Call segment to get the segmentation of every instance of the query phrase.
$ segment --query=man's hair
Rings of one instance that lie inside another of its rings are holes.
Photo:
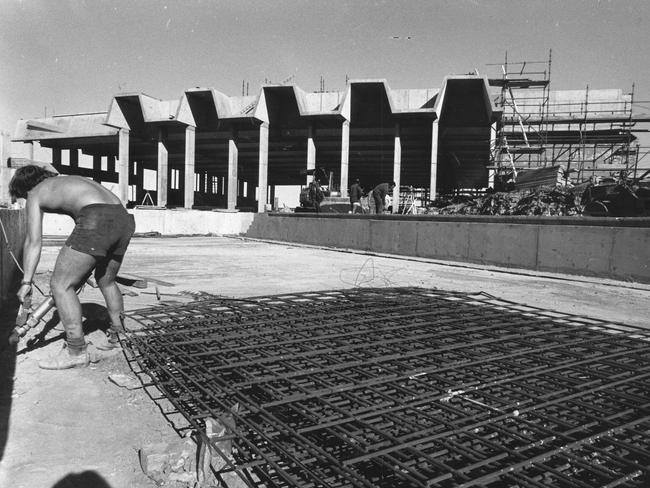
[[[39,166],[33,165],[28,165],[17,169],[9,184],[9,193],[14,198],[26,198],[28,193],[32,189],[45,179],[56,176],[57,174]]]

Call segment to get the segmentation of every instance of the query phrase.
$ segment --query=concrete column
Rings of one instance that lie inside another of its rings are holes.
[[[33,162],[34,160],[34,141],[30,141],[25,143],[27,148],[26,155],[27,159],[28,159]]]
[[[194,204],[194,182],[195,160],[195,127],[187,126],[185,132],[185,154],[184,177],[184,208],[191,209]]]
[[[268,154],[269,132],[269,124],[265,122],[260,125],[259,132],[259,153],[258,176],[258,212],[264,212],[267,201],[268,183]]]
[[[431,157],[430,187],[430,200],[433,201],[437,196],[437,176],[438,154],[439,121],[436,119],[432,124],[432,134]]]
[[[350,123],[348,120],[344,120],[342,124],[341,149],[341,165],[340,169],[341,173],[340,178],[340,191],[342,197],[348,197],[348,182],[349,160],[349,150],[350,128]]]
[[[228,166],[227,189],[227,209],[233,211],[236,209],[237,202],[238,186],[238,148],[235,139],[234,134],[232,134],[228,142]]]
[[[314,134],[313,123],[310,123],[308,128],[307,151],[307,170],[314,170],[316,166],[316,149],[314,139]],[[314,177],[308,174],[306,177],[306,186],[312,181]]]
[[[393,197],[392,213],[399,213],[400,191],[401,160],[402,153],[400,129],[399,123],[396,123],[394,129],[394,155],[393,178],[396,186],[393,190],[392,199]]]
[[[118,191],[118,195],[124,205],[128,204],[129,186],[129,129],[120,129],[118,135],[118,146],[119,144],[118,155],[119,161],[117,162],[118,178],[118,183],[119,187]]]
[[[158,135],[157,175],[157,206],[164,207],[167,205],[168,189],[168,150],[165,129],[159,129]]]

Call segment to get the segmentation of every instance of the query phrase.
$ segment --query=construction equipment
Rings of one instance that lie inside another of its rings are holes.
[[[20,306],[18,315],[16,321],[16,326],[10,335],[8,340],[10,345],[14,345],[18,343],[22,337],[24,337],[30,329],[34,328],[55,305],[54,299],[51,296],[42,301],[36,308],[32,309],[31,306],[31,293],[26,299],[24,303]]]
[[[586,216],[601,217],[634,217],[650,215],[650,184],[646,181],[641,181],[650,171],[648,171],[639,178],[635,179],[627,178],[624,174],[618,181],[607,179],[596,185],[592,184],[587,185],[581,197],[581,202],[584,207],[582,214]]]
[[[49,296],[44,299],[38,306],[32,309],[32,296],[30,292],[26,297],[24,302],[20,305],[16,320],[16,324],[8,339],[10,345],[15,345],[26,335],[29,330],[35,327],[42,321],[45,316],[55,305],[53,297]],[[148,284],[146,279],[126,277],[127,276],[117,276],[115,281],[121,284],[138,288],[147,288]],[[87,284],[94,288],[98,287],[97,283],[90,277],[88,280],[80,285],[76,290],[77,294],[80,293],[84,285]]]

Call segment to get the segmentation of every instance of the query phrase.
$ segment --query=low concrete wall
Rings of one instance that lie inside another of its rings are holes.
[[[245,236],[258,238],[445,260],[475,263],[645,282],[650,282],[650,218],[592,218],[453,216],[384,216],[292,214],[258,214]]]
[[[20,263],[22,260],[22,247],[26,231],[24,211],[0,208],[0,220],[4,229],[4,234],[0,228],[0,305],[8,299],[10,293],[13,293],[16,286],[22,277],[10,253],[11,249]],[[9,243],[8,245],[5,239],[5,233]]]
[[[136,223],[136,233],[158,232],[163,235],[204,235],[208,234],[223,235],[241,234],[246,232],[253,220],[255,213],[205,211],[181,209],[131,209],[130,212],[134,215]],[[74,226],[74,221],[68,216],[53,214],[45,214],[43,222],[43,234],[50,236],[66,236],[70,234]]]

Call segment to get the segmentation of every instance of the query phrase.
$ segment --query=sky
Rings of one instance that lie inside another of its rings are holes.
[[[348,77],[352,79],[385,78],[391,88],[439,88],[445,75],[470,73],[491,74],[497,67],[485,65],[513,61],[547,61],[552,51],[551,89],[618,88],[629,93],[635,83],[635,100],[650,100],[650,65],[647,52],[650,41],[650,2],[646,0],[392,0],[0,0],[0,129],[13,133],[17,120],[64,114],[106,111],[114,94],[140,92],[162,99],[179,99],[186,88],[211,87],[230,95],[241,95],[243,82],[253,96],[264,82],[292,81],[306,91],[317,91],[323,78],[326,90],[342,90]]]

